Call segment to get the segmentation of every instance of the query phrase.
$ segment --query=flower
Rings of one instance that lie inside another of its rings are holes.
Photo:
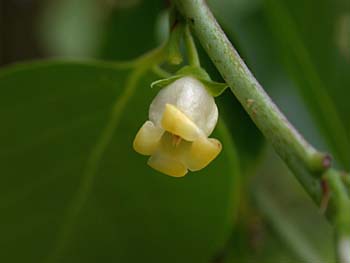
[[[203,84],[198,80],[192,77],[187,76],[178,79],[162,89],[154,99],[151,104],[149,110],[149,120],[145,122],[138,132],[134,140],[133,147],[138,153],[151,156],[148,161],[148,165],[156,170],[168,175],[176,177],[182,177],[189,171],[197,171],[207,166],[220,152],[222,148],[221,144],[218,140],[208,137],[215,128],[218,118],[218,110],[213,97],[208,92]]]

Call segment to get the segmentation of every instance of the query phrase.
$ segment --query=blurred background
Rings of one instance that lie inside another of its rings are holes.
[[[306,139],[320,149],[332,153],[336,160],[336,167],[349,170],[350,166],[350,67],[350,2],[346,0],[208,0],[208,4],[229,37],[258,80],[281,109]],[[333,246],[333,230],[287,168],[264,139],[236,100],[228,91],[218,99],[220,108],[237,149],[240,164],[239,205],[235,207],[237,216],[229,235],[219,251],[212,255],[210,262],[311,262],[331,262],[334,257]],[[169,1],[157,0],[0,0],[0,65],[4,67],[14,63],[43,59],[62,59],[77,60],[100,59],[113,61],[131,59],[161,44],[167,37]],[[200,47],[202,63],[214,79],[220,81],[221,77]]]

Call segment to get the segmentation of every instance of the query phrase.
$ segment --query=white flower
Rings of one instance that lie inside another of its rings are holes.
[[[218,118],[218,110],[213,97],[207,91],[201,82],[194,78],[190,77],[182,77],[161,90],[151,103],[149,111],[149,120],[145,122],[136,135],[133,146],[138,153],[151,156],[147,162],[152,168],[168,175],[178,177],[184,176],[188,170],[192,171],[196,171],[201,169],[208,165],[220,152],[222,147],[219,141],[208,137],[215,128]]]

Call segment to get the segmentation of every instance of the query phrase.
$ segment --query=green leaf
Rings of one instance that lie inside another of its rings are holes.
[[[290,75],[297,84],[299,90],[325,137],[333,153],[336,158],[344,168],[350,169],[350,134],[349,115],[350,109],[343,105],[348,93],[349,80],[342,71],[350,72],[350,64],[342,64],[337,53],[337,42],[333,40],[337,32],[337,21],[341,12],[335,12],[336,2],[327,0],[319,1],[314,0],[307,2],[299,0],[295,1],[287,1],[265,0],[266,4],[266,16],[269,20],[270,24],[270,29],[275,37],[275,46],[279,49],[281,57]],[[317,12],[315,12],[315,6],[317,6]],[[303,12],[299,12],[302,6]]]
[[[95,56],[100,45],[100,40],[103,35],[104,19],[108,15],[107,8],[103,5],[102,1],[92,0],[62,0],[58,1],[46,1],[44,5],[46,5],[39,23],[39,33],[43,46],[51,55],[60,56],[86,57]]]
[[[238,183],[238,164],[235,148],[223,123],[219,125],[214,137],[218,137],[223,143],[224,150],[216,160],[204,170],[189,175],[179,180],[159,173],[146,166],[147,158],[133,151],[132,144],[136,132],[147,118],[149,105],[157,91],[149,88],[149,84],[156,78],[139,70],[133,72],[112,64],[100,63],[78,63],[46,62],[16,66],[0,71],[0,117],[1,121],[0,138],[0,262],[175,262],[209,262],[213,255],[222,248],[232,228],[234,212],[237,205]]]
[[[110,60],[115,59],[121,60],[134,58],[161,44],[157,42],[155,29],[156,23],[160,13],[166,6],[163,0],[137,0],[135,5],[123,10],[116,8],[112,10],[106,21],[103,35],[101,39],[101,43],[100,54],[102,58]],[[125,2],[130,2],[130,0],[126,0]]]
[[[314,205],[313,201],[309,197],[297,180],[290,175],[288,169],[278,156],[270,149],[266,152],[268,161],[263,167],[261,172],[267,176],[263,177],[254,177],[254,186],[251,191],[256,205],[262,216],[273,232],[280,241],[280,244],[284,244],[287,249],[300,258],[296,262],[302,262],[306,261],[313,262],[318,262],[317,257],[322,259],[325,263],[334,261],[334,230],[325,217],[320,216],[320,208]]]
[[[43,11],[39,22],[39,36],[44,47],[50,55],[57,56],[81,57],[85,58],[98,57],[102,57],[106,59],[131,59],[149,50],[158,44],[155,35],[154,28],[160,12],[166,7],[163,0],[124,0],[112,1],[90,0],[61,0],[59,1],[48,1],[44,5]]]

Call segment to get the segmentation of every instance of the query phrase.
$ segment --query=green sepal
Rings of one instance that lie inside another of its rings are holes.
[[[219,96],[225,91],[228,86],[226,83],[221,83],[209,80],[200,80],[204,85],[209,93],[214,97],[218,97]]]
[[[153,82],[152,84],[151,82],[151,88],[158,88],[160,89],[171,84],[173,82],[180,78],[185,77],[182,75],[175,75],[168,78],[164,79],[162,79],[158,80]]]
[[[189,66],[185,66],[176,72],[176,75],[188,76],[192,76],[199,80],[211,80],[209,75],[208,74],[204,69],[200,67]]]
[[[194,77],[202,83],[210,94],[214,97],[221,95],[228,86],[226,83],[219,83],[211,80],[208,74],[203,68],[190,66],[186,66],[177,71],[175,75],[165,79],[161,79],[156,81],[151,84],[151,88],[161,88],[165,87],[169,85],[173,82],[183,77],[190,76]]]

